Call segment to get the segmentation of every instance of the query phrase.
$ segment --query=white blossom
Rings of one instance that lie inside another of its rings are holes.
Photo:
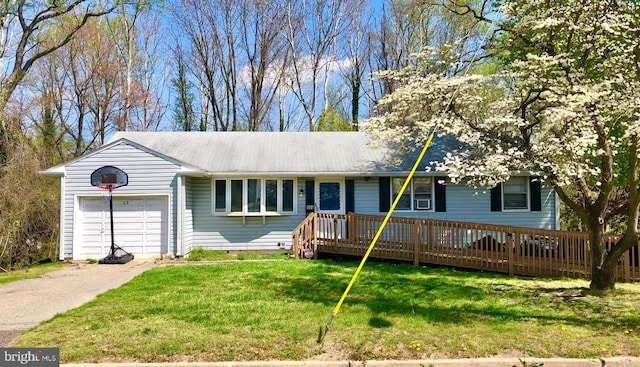
[[[489,75],[448,76],[428,73],[426,68],[416,67],[382,73],[401,85],[395,92],[379,100],[379,111],[392,111],[362,123],[375,139],[409,147],[433,131],[454,136],[468,148],[448,153],[442,162],[434,163],[435,171],[447,171],[452,181],[490,187],[509,178],[514,171],[537,173],[548,186],[568,187],[581,180],[591,185],[590,190],[597,193],[609,177],[603,177],[602,157],[613,157],[627,150],[632,137],[640,137],[640,67],[635,62],[634,54],[640,47],[637,35],[640,22],[640,11],[629,12],[602,0],[550,2],[538,0],[504,1],[499,8],[505,19],[513,20],[511,32],[529,37],[526,52],[500,71]],[[415,56],[423,67],[437,62],[432,49],[426,48],[424,52]],[[614,169],[625,169],[615,164]],[[514,36],[514,43],[521,40]],[[615,178],[619,172],[611,172]]]

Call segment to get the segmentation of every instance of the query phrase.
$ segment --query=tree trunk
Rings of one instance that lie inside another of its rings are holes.
[[[9,144],[8,133],[6,130],[4,121],[2,121],[2,115],[0,112],[0,177],[2,177],[2,167],[6,166],[7,161],[7,157],[9,150]]]
[[[352,102],[351,100],[352,106],[352,122],[351,120],[353,131],[359,131],[358,125],[359,121],[358,122],[359,116],[359,109],[360,91],[361,85],[359,65],[356,62],[355,66],[356,70],[355,70],[351,80],[352,98]]]
[[[614,266],[610,266],[611,261],[606,261],[602,266],[592,270],[592,277],[590,285],[590,290],[608,290],[615,289],[616,267],[615,261],[613,265]]]
[[[590,285],[590,290],[607,290],[615,288],[615,274],[617,259],[613,261],[606,248],[604,238],[604,227],[598,219],[592,219],[590,225],[590,235],[591,273],[592,277]]]
[[[3,168],[6,164],[8,159],[9,147],[9,134],[8,125],[4,119],[4,109],[7,103],[8,99],[8,94],[3,87],[0,91],[0,176],[2,178]]]

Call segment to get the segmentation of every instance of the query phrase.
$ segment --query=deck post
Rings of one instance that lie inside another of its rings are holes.
[[[506,248],[506,249],[508,253],[508,266],[509,276],[514,276],[514,253],[515,249],[513,245],[514,242],[512,237],[508,234],[507,233]]]
[[[317,213],[313,213],[312,216],[311,224],[312,238],[313,239],[312,246],[314,254],[314,259],[318,259],[318,217]]]
[[[333,218],[333,241],[334,251],[337,251],[338,249],[338,221],[337,216],[334,215]]]
[[[420,225],[421,221],[419,219],[415,219],[413,222],[414,229],[413,233],[414,239],[414,264],[415,266],[419,266],[420,262]]]

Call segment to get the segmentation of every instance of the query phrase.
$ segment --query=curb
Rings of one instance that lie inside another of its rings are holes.
[[[431,360],[383,360],[361,361],[317,361],[313,360],[301,361],[260,361],[238,362],[188,362],[166,363],[140,363],[136,362],[126,363],[73,363],[60,365],[67,367],[201,367],[314,367],[415,367],[536,367],[540,366],[551,367],[640,367],[640,357],[614,357],[598,359],[538,358],[528,358],[524,359],[515,357],[510,358],[449,359]]]

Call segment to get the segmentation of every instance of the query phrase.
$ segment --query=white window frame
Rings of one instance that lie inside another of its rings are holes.
[[[322,178],[316,178],[314,186],[314,198],[316,205],[316,211],[320,213],[335,214],[346,214],[346,192],[345,179],[340,177],[330,178],[332,177],[324,177]],[[340,207],[336,210],[321,210],[320,188],[323,183],[336,183],[339,185]]]
[[[530,186],[530,181],[529,177],[523,176],[515,176],[510,178],[501,185],[502,205],[502,211],[509,212],[523,212],[530,211],[530,203],[531,199]],[[525,198],[526,208],[510,208],[506,207],[506,201],[505,196],[510,194],[521,194],[519,195],[525,194]],[[525,191],[517,193],[511,193],[507,194],[505,188],[510,181],[515,178],[520,179],[524,179],[525,183]]]
[[[401,212],[435,212],[435,178],[433,177],[413,177],[406,190],[405,193],[409,192],[410,198],[410,209],[401,209],[396,207],[396,211]],[[417,209],[416,206],[415,190],[414,181],[416,178],[420,179],[422,178],[426,178],[430,179],[431,186],[430,199],[431,201],[429,209]],[[399,179],[404,183],[405,178],[395,177],[391,177],[391,188],[390,192],[391,198],[391,202],[396,199],[394,191],[394,185],[393,183],[395,179]]]
[[[211,179],[211,211],[213,215],[220,216],[268,216],[291,215],[297,214],[298,196],[296,194],[297,182],[297,178],[281,177],[216,177]],[[249,211],[248,193],[248,180],[258,180],[260,187],[260,211]],[[242,181],[242,211],[231,211],[231,181]],[[266,181],[277,181],[277,211],[266,211]],[[224,211],[216,211],[216,181],[225,181],[225,200]],[[284,195],[284,181],[292,181],[292,192],[293,206],[292,211],[283,211]]]

